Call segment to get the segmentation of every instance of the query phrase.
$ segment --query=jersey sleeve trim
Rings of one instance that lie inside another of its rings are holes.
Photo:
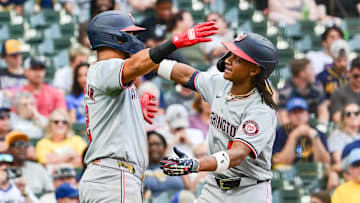
[[[196,85],[196,81],[201,72],[198,72],[195,76],[193,81],[193,85],[196,91],[199,92],[199,90]]]
[[[255,149],[252,145],[252,144],[247,141],[243,139],[235,139],[234,142],[240,142],[247,146],[252,152],[252,155],[254,156],[250,156],[254,159],[255,159],[259,156],[258,155]]]
[[[135,81],[133,80],[125,84],[123,82],[123,70],[125,66],[125,64],[126,64],[128,60],[125,60],[122,65],[120,72],[120,77],[119,75],[120,79],[120,86],[125,89],[129,89],[133,84]]]

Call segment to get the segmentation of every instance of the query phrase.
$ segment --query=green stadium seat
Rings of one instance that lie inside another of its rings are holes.
[[[240,25],[248,21],[250,21],[254,12],[254,9],[250,8],[246,10],[240,10],[238,11],[238,15],[239,25]]]
[[[301,203],[301,195],[299,191],[300,190],[293,189],[295,190],[280,190],[281,196],[281,198],[282,202],[287,203]]]
[[[71,48],[71,39],[68,37],[62,37],[54,39],[53,38],[53,43],[55,51],[57,51],[69,48],[70,46]]]
[[[323,178],[324,174],[324,165],[320,163],[312,162],[297,162],[295,166],[296,170],[296,175],[302,178],[303,179],[308,179]]]
[[[62,35],[64,37],[70,37],[74,36],[75,28],[75,24],[73,23],[66,23],[68,24],[64,24],[60,25],[61,36]]]
[[[22,38],[23,38],[24,34],[24,28],[23,24],[18,24],[14,25],[10,24],[9,27],[9,33],[12,39],[13,38],[17,38],[15,39]]]
[[[11,18],[10,11],[4,11],[0,12],[0,26],[8,24],[10,24],[11,20]]]
[[[37,143],[41,138],[37,139],[35,138],[34,138],[30,139],[30,141],[31,145],[35,147]]]
[[[280,49],[278,50],[279,58],[279,66],[284,66],[289,64],[292,59],[293,61],[295,54],[295,53],[294,49],[290,48],[286,49]]]
[[[252,32],[257,33],[261,35],[266,35],[267,31],[267,20],[265,20],[258,22],[253,22],[252,20],[251,24]]]
[[[346,18],[344,19],[346,26],[346,31],[349,37],[350,38],[351,38],[357,34],[360,34],[360,21],[358,17],[354,18]]]
[[[80,135],[86,135],[86,124],[82,123],[74,123],[73,125],[72,123],[72,128],[75,132],[75,134]]]

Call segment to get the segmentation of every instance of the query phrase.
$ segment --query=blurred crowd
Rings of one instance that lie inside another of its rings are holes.
[[[76,39],[68,50],[67,66],[51,68],[45,55],[24,54],[24,42],[13,36],[1,41],[0,98],[0,202],[11,200],[21,202],[79,202],[78,182],[85,167],[82,160],[89,142],[86,135],[86,112],[84,104],[87,71],[96,57],[90,47],[86,31],[90,18],[101,12],[114,9],[135,14],[136,23],[148,29],[137,36],[149,49],[166,41],[173,34],[182,33],[200,21],[214,21],[219,29],[212,42],[181,49],[171,54],[168,58],[191,65],[202,71],[216,72],[216,62],[228,51],[222,46],[221,41],[232,41],[237,34],[246,30],[246,26],[238,26],[242,19],[235,20],[245,8],[252,8],[268,19],[271,25],[280,29],[303,22],[314,22],[324,27],[320,34],[321,49],[310,49],[287,60],[285,66],[290,75],[283,84],[277,84],[270,77],[278,107],[278,126],[272,155],[273,171],[288,172],[297,164],[302,163],[322,164],[325,182],[324,186],[315,188],[310,194],[313,203],[344,202],[360,202],[360,49],[355,50],[349,40],[360,39],[360,31],[350,37],[343,25],[346,18],[357,18],[360,22],[360,0],[339,1],[333,0],[276,0],[260,1],[235,0],[229,1],[219,0],[80,0],[0,0],[0,13],[10,11],[12,16],[30,16],[45,10],[59,10],[76,21]],[[146,93],[154,94],[158,111],[152,125],[146,123],[150,161],[144,184],[144,199],[153,202],[192,202],[199,193],[207,175],[205,172],[178,177],[165,176],[160,169],[159,162],[164,155],[173,155],[173,146],[177,147],[189,155],[198,158],[208,155],[206,140],[210,121],[211,107],[195,92],[182,86],[159,78],[156,73],[151,72],[136,80],[139,98]],[[204,11],[200,19],[195,11],[199,7]]]

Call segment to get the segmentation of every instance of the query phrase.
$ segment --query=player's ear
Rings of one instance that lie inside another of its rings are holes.
[[[250,76],[255,76],[259,74],[261,70],[261,68],[259,66],[255,65],[254,64],[251,73],[250,71]]]

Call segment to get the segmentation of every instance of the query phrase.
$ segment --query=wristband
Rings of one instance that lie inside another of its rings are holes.
[[[177,63],[176,61],[168,60],[167,61],[166,59],[162,61],[159,66],[158,71],[158,75],[166,79],[171,80],[171,73],[173,69],[175,64]]]
[[[177,49],[171,40],[168,40],[168,41],[162,44],[150,49],[149,54],[151,59],[154,63],[158,64],[164,59],[168,56],[174,51]]]
[[[219,151],[221,152],[218,152],[212,155],[211,156],[215,157],[217,162],[217,167],[215,171],[218,172],[223,172],[227,170],[230,164],[230,159],[227,153],[228,152],[223,151]]]

